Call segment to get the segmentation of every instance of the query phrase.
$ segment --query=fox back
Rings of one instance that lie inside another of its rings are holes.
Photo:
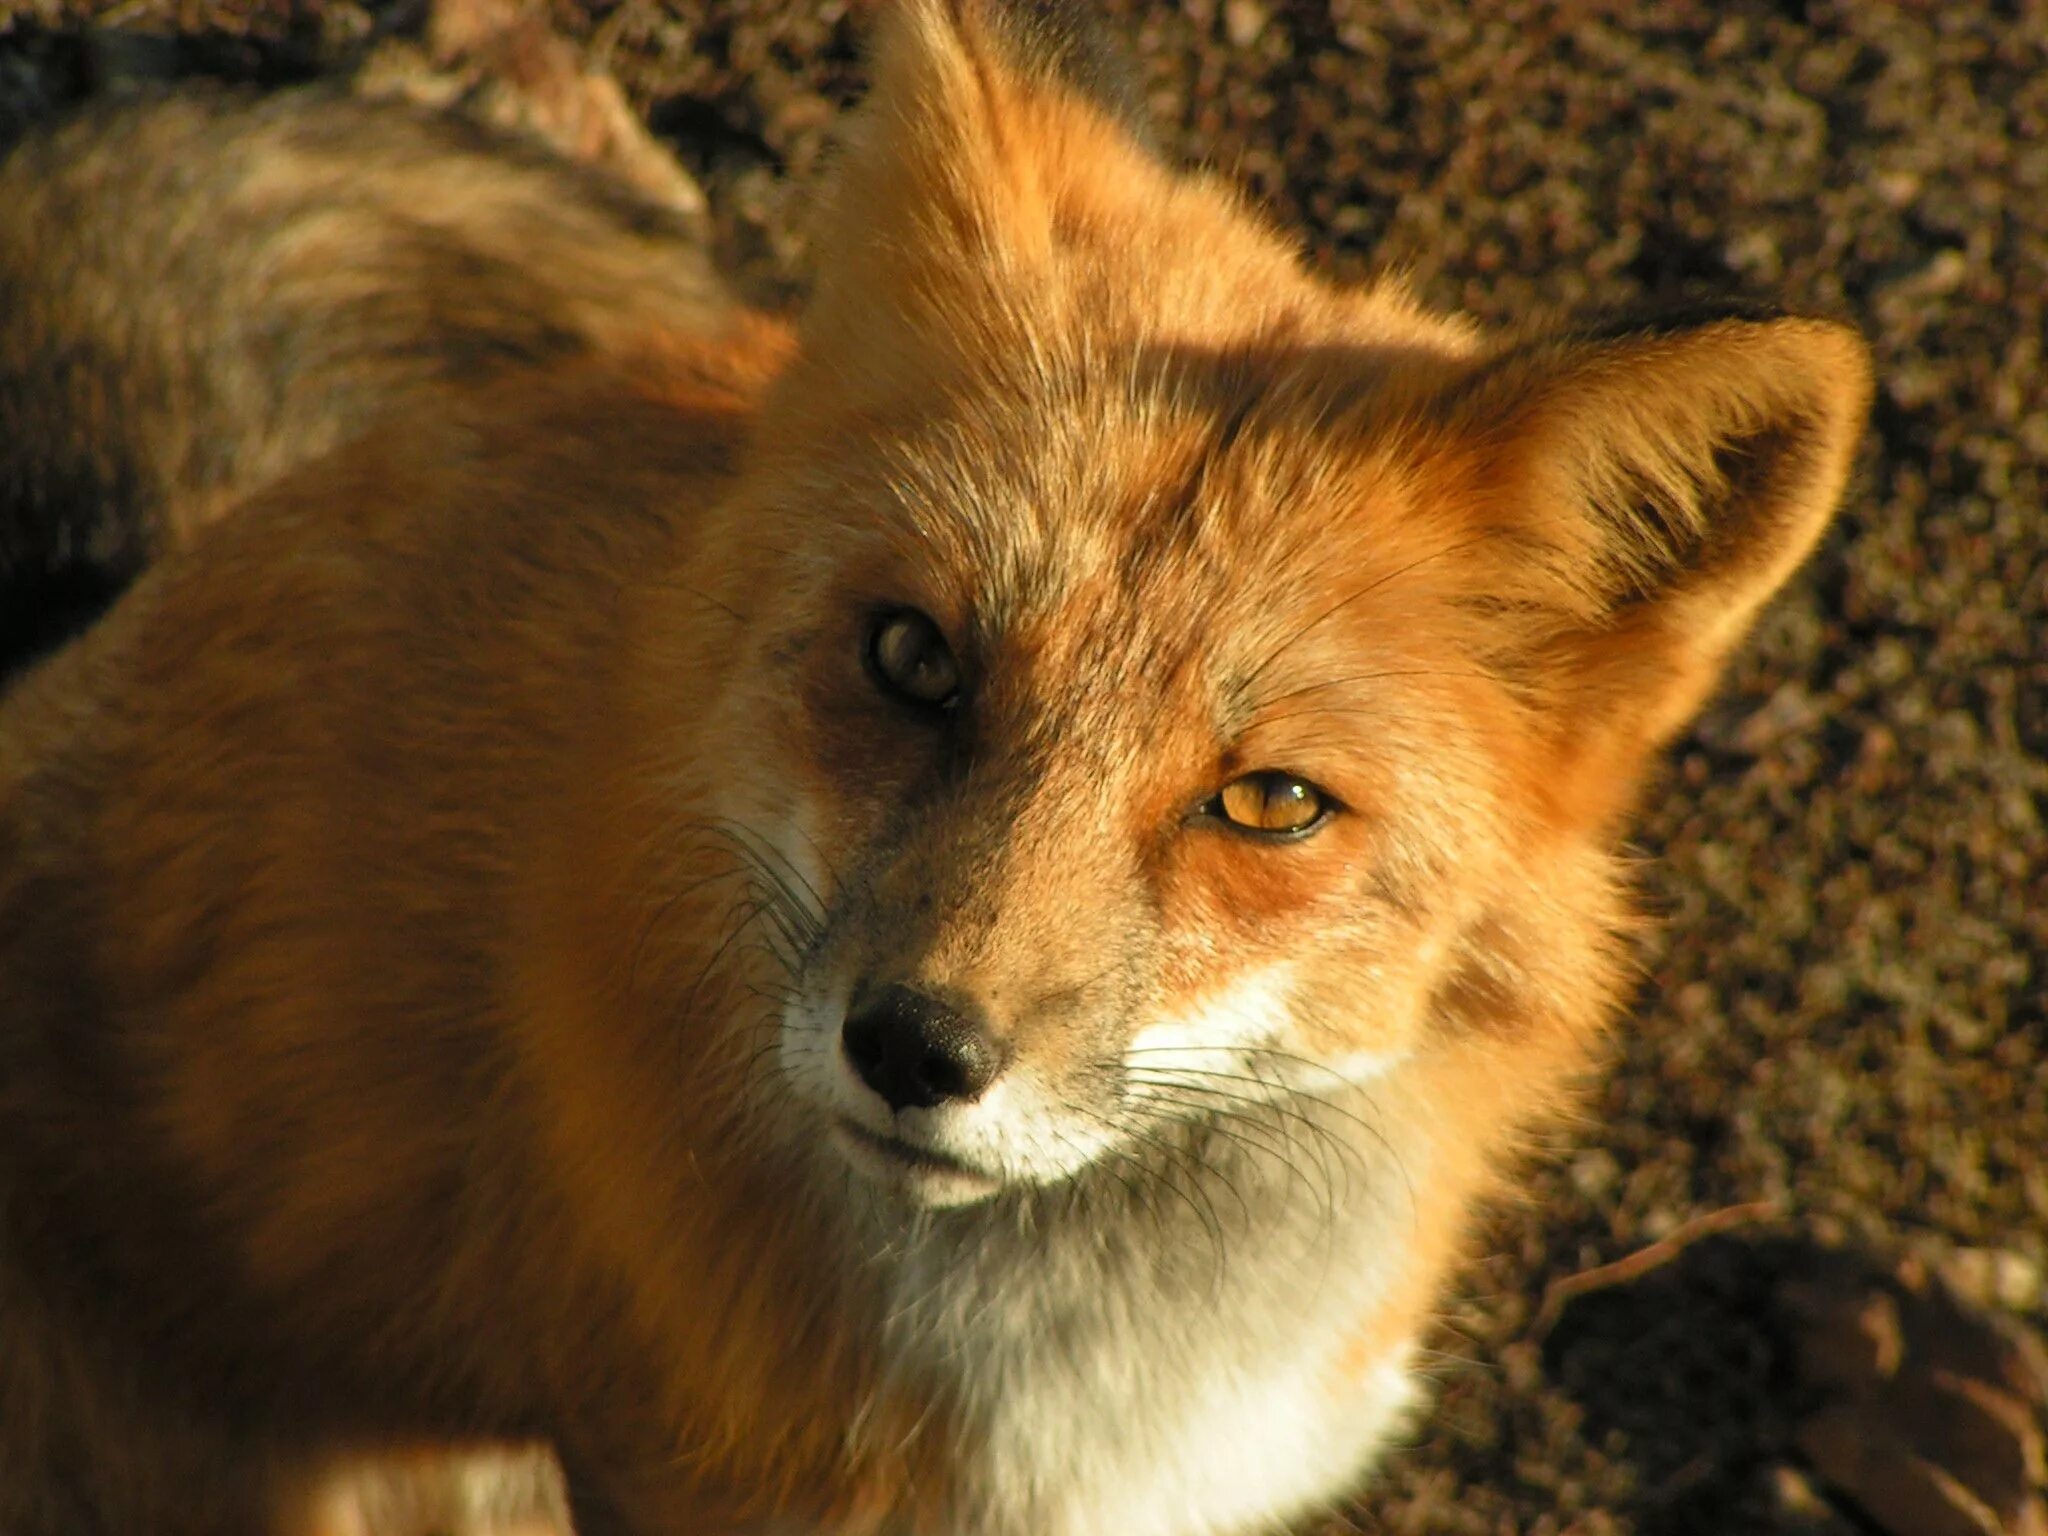
[[[99,626],[18,683],[0,719],[0,975],[6,1040],[7,1336],[39,1361],[41,1440],[1,1387],[0,1452],[51,1466],[96,1439],[79,1401],[172,1418],[163,1361],[277,1461],[407,1435],[541,1435],[559,1448],[580,1528],[1156,1536],[1263,1532],[1346,1493],[1412,1406],[1415,1345],[1482,1200],[1571,1095],[1624,991],[1631,906],[1616,846],[1658,750],[1696,709],[1754,614],[1809,550],[1841,494],[1869,390],[1862,344],[1836,324],[1737,310],[1498,335],[1423,310],[1397,285],[1332,287],[1220,182],[1161,164],[1059,9],[899,0],[821,217],[815,290],[792,336],[754,317],[673,312],[568,364],[515,370],[283,477],[149,573]],[[130,1460],[121,1511],[161,1515],[159,1479],[233,1476],[221,1449]]]
[[[0,169],[0,447],[0,675],[76,631],[155,558],[259,486],[397,416],[436,412],[437,403],[516,369],[560,365],[654,328],[713,329],[733,304],[683,221],[600,176],[562,165],[532,145],[454,115],[365,104],[324,86],[266,100],[199,88],[140,109],[101,110],[16,146]]]

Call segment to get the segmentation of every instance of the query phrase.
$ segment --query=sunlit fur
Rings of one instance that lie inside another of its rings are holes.
[[[792,342],[759,322],[524,379],[291,478],[143,584],[106,625],[17,690],[0,727],[0,1004],[90,1032],[149,1085],[57,1225],[112,1243],[135,1157],[201,1217],[136,1237],[116,1271],[157,1298],[137,1329],[239,1384],[283,1447],[420,1427],[553,1437],[587,1531],[804,1530],[913,1536],[1181,1536],[1266,1530],[1352,1487],[1409,1407],[1416,1341],[1481,1199],[1570,1090],[1624,992],[1630,906],[1615,843],[1656,750],[1697,704],[1753,613],[1809,548],[1840,495],[1869,387],[1860,343],[1830,323],[1741,317],[1505,338],[1423,312],[1395,285],[1332,289],[1218,182],[1164,169],[1052,73],[1011,55],[974,6],[900,0],[883,19],[872,102],[848,129],[812,299]],[[847,1066],[837,1033],[858,990],[895,982],[973,1004],[1012,1053],[985,1096],[893,1115]],[[862,653],[878,610],[929,613],[961,662],[960,704],[936,714],[878,690]],[[1339,809],[1301,840],[1253,840],[1198,812],[1226,782],[1264,768],[1308,779]],[[851,1155],[846,1122],[947,1156],[951,1172]],[[10,1104],[28,1167],[76,1155]],[[271,1380],[347,1382],[336,1410]]]

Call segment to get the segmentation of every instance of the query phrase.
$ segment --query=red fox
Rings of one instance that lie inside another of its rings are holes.
[[[719,300],[698,257],[661,251],[623,198],[384,108],[303,100],[146,108],[18,154],[0,191],[46,210],[0,240],[20,301],[1,343],[0,441],[18,547],[60,515],[150,529],[166,552],[84,633],[21,668],[0,705],[0,1524],[18,1533],[265,1531],[310,1466],[392,1445],[531,1437],[556,1448],[578,1531],[947,1536],[1190,1536],[1273,1531],[1354,1489],[1417,1401],[1416,1342],[1484,1198],[1572,1090],[1626,988],[1630,896],[1616,846],[1658,751],[1699,705],[1756,612],[1809,551],[1841,495],[1871,388],[1863,344],[1840,324],[1739,309],[1498,334],[1424,310],[1396,283],[1334,288],[1219,180],[1160,163],[1097,64],[1078,8],[893,0],[820,222],[814,290],[793,330]],[[206,176],[138,178],[96,215],[79,162],[115,142],[157,166],[202,143]],[[114,226],[163,281],[82,247]]]

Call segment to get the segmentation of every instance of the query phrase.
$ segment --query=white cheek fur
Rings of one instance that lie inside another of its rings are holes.
[[[1282,963],[1249,972],[1181,1015],[1148,1024],[1137,1031],[1124,1055],[1135,1064],[1147,1056],[1156,1057],[1165,1070],[1226,1067],[1241,1061],[1244,1048],[1274,1044],[1285,1031],[1293,989],[1293,966]]]
[[[837,985],[794,1000],[784,1016],[778,1050],[785,1078],[803,1100],[879,1135],[899,1137],[956,1158],[1002,1182],[1041,1185],[1072,1176],[1131,1137],[1115,1116],[1064,1102],[1053,1085],[1024,1062],[975,1102],[893,1112],[855,1074],[838,1043],[846,999]],[[1292,967],[1280,963],[1248,974],[1178,1017],[1160,1020],[1139,1030],[1124,1055],[1131,1104],[1161,1103],[1190,1086],[1198,1091],[1229,1078],[1229,1093],[1272,1099],[1359,1085],[1385,1074],[1402,1060],[1400,1053],[1361,1051],[1323,1060],[1298,1056],[1291,1038]]]

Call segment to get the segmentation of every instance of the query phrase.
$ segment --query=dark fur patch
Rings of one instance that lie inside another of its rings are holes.
[[[1049,77],[1070,88],[1115,121],[1146,148],[1157,153],[1160,147],[1142,94],[1140,76],[1129,53],[1109,27],[1104,25],[1094,6],[1079,0],[992,0],[985,8],[993,30],[1012,54],[1011,64],[1023,71]]]
[[[0,572],[0,685],[36,660],[84,632],[125,590],[144,563],[139,549],[129,559],[100,566],[73,564],[43,570]]]
[[[650,335],[679,316],[715,318],[729,303],[698,240],[675,214],[601,173],[460,115],[355,99],[325,86],[264,96],[208,88],[95,107],[22,138],[0,162],[0,226],[0,680],[89,626],[139,571],[191,535],[195,523],[284,471],[376,427],[386,415],[428,409],[448,390],[584,355],[597,340],[583,316],[603,312],[620,331],[638,304]],[[345,253],[350,273],[326,284],[288,258],[308,229],[324,229]],[[377,176],[337,174],[358,165],[445,189],[445,204],[424,218]],[[513,260],[498,222],[519,208],[529,236]],[[95,293],[123,295],[118,317],[94,308]],[[498,195],[469,203],[464,194],[486,181]]]
[[[1453,410],[1472,396],[1489,389],[1498,372],[1525,364],[1532,356],[1561,356],[1569,349],[1665,339],[1721,323],[1765,324],[1793,316],[1769,302],[1740,297],[1702,296],[1679,303],[1635,305],[1573,317],[1545,329],[1524,334],[1440,395],[1441,407]]]
[[[1632,306],[1605,314],[1593,316],[1568,328],[1566,339],[1597,343],[1658,339],[1721,323],[1737,322],[1761,324],[1790,317],[1786,310],[1767,301],[1741,297],[1703,296],[1668,305]]]

